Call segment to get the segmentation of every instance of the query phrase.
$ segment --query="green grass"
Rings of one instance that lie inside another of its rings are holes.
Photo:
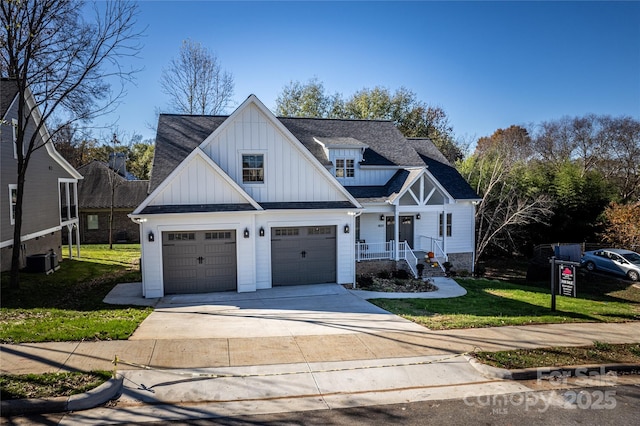
[[[127,339],[152,310],[151,308],[109,305],[102,302],[107,293],[118,283],[141,281],[138,260],[140,256],[140,245],[114,245],[114,250],[109,250],[107,245],[86,245],[81,247],[81,257],[62,261],[59,270],[49,275],[28,273],[20,273],[20,289],[9,289],[9,273],[2,274],[2,307],[0,311],[0,342],[5,343]]]
[[[111,378],[111,373],[104,371],[94,371],[86,373],[77,372],[13,375],[6,375],[0,376],[0,398],[4,400],[30,398],[41,398],[69,396],[82,393],[94,388],[104,383]]]
[[[636,301],[640,290],[635,288],[628,290],[629,294],[626,299],[619,292],[614,296],[607,294],[607,289],[601,287],[593,294],[585,294],[577,298],[557,296],[555,313],[550,308],[551,298],[549,290],[533,286],[527,286],[494,280],[456,279],[467,290],[467,294],[461,297],[448,299],[375,299],[371,302],[391,312],[432,329],[448,329],[553,323],[586,322],[619,322],[640,320],[640,304]]]
[[[626,344],[613,344],[594,342],[592,346],[574,347],[556,347],[493,352],[479,352],[474,354],[475,358],[486,364],[502,368],[511,369],[570,366],[578,365],[622,363],[640,364],[640,343]]]

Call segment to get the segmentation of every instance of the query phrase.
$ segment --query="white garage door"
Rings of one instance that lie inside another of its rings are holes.
[[[163,256],[163,273],[165,294],[178,293],[195,293],[237,290],[236,244],[236,235],[235,230],[214,230],[210,231],[190,231],[162,232]]]
[[[317,226],[315,227],[294,227],[272,228],[271,238],[272,262],[272,285],[277,286],[328,283],[336,283],[336,226]]]

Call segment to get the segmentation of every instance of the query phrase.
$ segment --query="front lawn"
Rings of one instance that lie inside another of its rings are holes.
[[[0,376],[0,399],[5,400],[31,398],[38,398],[61,397],[75,395],[86,392],[104,383],[111,378],[112,373],[104,371],[85,372],[50,373],[40,374],[8,375]]]
[[[611,364],[615,363],[640,364],[640,343],[626,344],[613,344],[594,342],[594,345],[578,347],[555,347],[493,352],[479,352],[474,354],[475,358],[486,364],[501,368],[512,369],[584,365]]]
[[[456,279],[468,292],[462,297],[446,299],[375,299],[370,301],[384,309],[432,329],[446,329],[541,324],[550,323],[587,322],[620,322],[640,320],[640,305],[637,301],[640,294],[640,289],[632,288],[622,297],[625,292],[617,292],[615,296],[607,295],[606,289],[600,288],[597,294],[585,294],[578,298],[557,296],[555,313],[551,311],[549,290],[533,286],[518,285],[503,281],[480,279]]]
[[[86,245],[81,247],[81,257],[62,261],[59,270],[49,275],[29,273],[21,273],[19,289],[9,289],[9,273],[2,273],[2,308],[0,308],[0,343],[126,339],[151,312],[151,308],[109,305],[102,302],[107,293],[118,283],[141,281],[139,267],[140,245],[114,245],[114,250],[109,250],[107,245]]]

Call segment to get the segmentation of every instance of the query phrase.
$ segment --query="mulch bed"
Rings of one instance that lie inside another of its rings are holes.
[[[427,292],[439,290],[432,282],[415,279],[383,278],[373,277],[375,278],[364,280],[362,282],[358,281],[357,285],[357,289],[361,290],[381,292],[410,293]]]

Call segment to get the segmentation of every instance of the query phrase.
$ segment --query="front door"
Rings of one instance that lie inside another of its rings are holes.
[[[400,216],[399,233],[399,242],[407,241],[410,247],[414,248],[414,235],[413,216]],[[387,241],[395,240],[395,229],[394,231],[395,220],[394,216],[386,216],[386,231]]]

